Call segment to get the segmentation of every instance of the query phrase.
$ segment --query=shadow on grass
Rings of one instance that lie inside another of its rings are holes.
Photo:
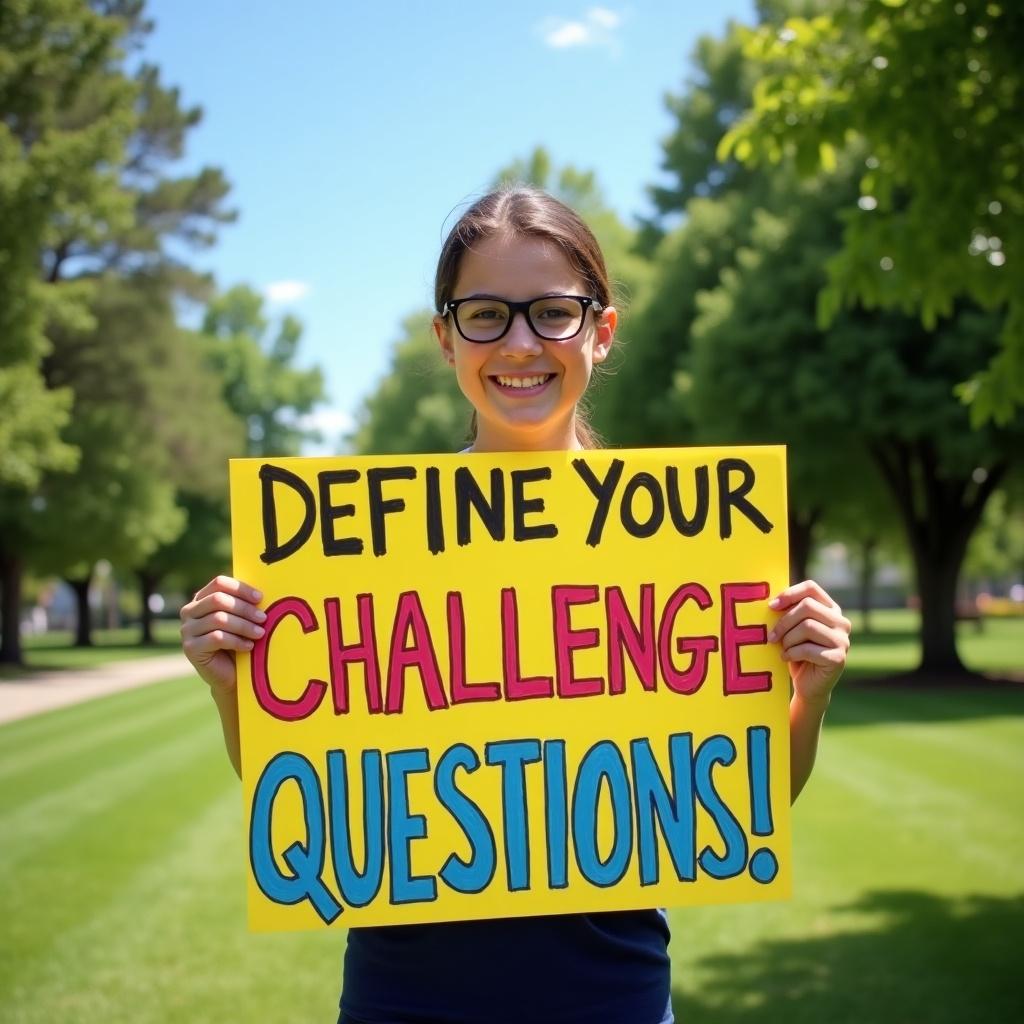
[[[978,896],[949,899],[920,891],[878,891],[855,904],[833,910],[840,920],[835,933],[825,936],[767,942],[752,953],[712,955],[697,962],[701,990],[696,996],[676,989],[672,998],[679,1024],[745,1024],[869,1022],[880,1024],[915,1022],[1012,1021],[1024,1019],[1024,987],[1021,983],[1020,947],[1024,939],[1024,896],[1005,898]],[[844,929],[842,917],[854,914],[859,918]]]
[[[887,689],[884,684],[862,686],[844,677],[835,693],[826,717],[826,729],[887,723],[940,723],[999,717],[1016,717],[1024,715],[1024,686],[983,686],[945,687],[937,689],[892,687]]]

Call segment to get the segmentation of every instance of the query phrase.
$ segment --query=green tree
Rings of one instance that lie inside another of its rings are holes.
[[[1016,487],[1002,487],[994,493],[984,512],[981,524],[971,540],[965,562],[965,577],[976,587],[995,587],[998,592],[1005,593],[1007,588],[1015,583],[1024,582],[1024,497],[1019,473]]]
[[[1024,85],[1024,12],[1019,5],[981,0],[848,0],[817,16],[759,28],[748,38],[746,52],[766,72],[755,87],[751,111],[731,129],[719,148],[720,156],[753,162],[775,162],[792,153],[803,172],[836,169],[838,152],[848,149],[864,160],[859,198],[847,208],[842,247],[829,264],[830,282],[822,297],[821,314],[825,321],[845,305],[861,303],[919,314],[930,329],[966,299],[983,308],[1002,311],[1001,345],[959,391],[970,400],[975,424],[990,417],[1007,424],[1024,398],[1024,140],[1019,124]]]
[[[238,434],[237,426],[220,402],[218,383],[204,366],[202,350],[174,322],[170,290],[159,275],[137,273],[128,279],[109,273],[98,279],[92,306],[94,325],[87,331],[52,331],[53,349],[43,365],[49,386],[68,389],[76,396],[68,438],[83,453],[77,473],[48,476],[39,487],[34,518],[27,528],[35,568],[64,575],[77,593],[79,613],[77,643],[91,644],[88,596],[94,563],[104,557],[123,570],[131,569],[182,530],[186,521],[175,500],[178,487],[209,485],[228,454],[226,443]]]
[[[922,679],[964,673],[955,645],[954,614],[957,582],[968,542],[992,492],[1008,471],[1013,453],[1024,440],[1024,425],[970,429],[967,410],[952,395],[952,384],[986,363],[994,349],[1000,325],[996,315],[969,308],[931,330],[903,314],[859,311],[840,314],[825,331],[815,322],[815,297],[823,282],[823,267],[834,248],[843,191],[838,179],[820,187],[804,186],[788,200],[758,214],[750,245],[738,251],[735,266],[723,273],[721,285],[702,300],[703,314],[695,328],[694,391],[703,422],[730,422],[738,434],[743,428],[790,443],[801,491],[813,493],[823,486],[836,498],[861,505],[863,483],[854,475],[858,461],[869,457],[884,481],[899,514],[912,556],[922,610]],[[816,485],[806,472],[814,464],[827,470]]]
[[[246,285],[238,285],[214,297],[208,305],[200,332],[206,340],[206,360],[221,382],[224,402],[245,424],[245,454],[250,457],[298,455],[305,440],[319,440],[317,432],[304,425],[304,419],[325,398],[322,372],[317,368],[301,369],[294,365],[302,332],[302,324],[290,314],[274,325],[264,316],[262,296]]]
[[[45,473],[68,472],[76,465],[78,451],[63,438],[72,397],[68,391],[47,389],[39,364],[50,348],[45,331],[48,322],[81,322],[87,318],[88,287],[64,284],[44,271],[42,256],[57,224],[71,226],[82,237],[96,239],[131,222],[131,203],[118,187],[116,170],[124,156],[126,140],[135,124],[132,83],[111,69],[119,59],[118,42],[136,17],[138,4],[92,5],[75,0],[12,0],[0,6],[0,190],[0,397],[4,410],[0,464],[0,583],[2,590],[0,661],[21,661],[19,629],[21,579],[24,569],[23,529],[34,513],[33,496]],[[93,109],[95,117],[80,116],[85,106]]]
[[[199,364],[194,376],[203,382],[202,394],[195,393],[185,402],[191,416],[201,423],[196,444],[175,460],[176,505],[186,524],[180,532],[135,565],[142,601],[141,642],[153,643],[150,597],[165,580],[190,593],[230,563],[230,520],[226,466],[229,457],[299,456],[304,441],[317,439],[316,433],[302,425],[305,418],[325,396],[320,369],[295,367],[302,331],[301,323],[290,315],[273,325],[264,314],[262,298],[248,286],[236,286],[209,301],[200,332],[184,332]]]

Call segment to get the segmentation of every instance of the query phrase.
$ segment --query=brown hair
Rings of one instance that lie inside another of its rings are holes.
[[[440,254],[435,279],[435,307],[439,315],[453,294],[463,254],[479,242],[502,233],[546,239],[558,245],[572,267],[586,283],[594,299],[604,307],[612,304],[611,287],[600,246],[590,229],[574,210],[544,191],[527,185],[509,185],[490,192],[473,204],[460,218],[448,234]],[[588,421],[586,408],[582,400],[576,407],[576,437],[583,448],[594,449],[602,446],[602,440]],[[476,415],[474,411],[472,430],[476,432]]]

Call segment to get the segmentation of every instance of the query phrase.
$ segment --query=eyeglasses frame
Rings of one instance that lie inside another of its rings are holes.
[[[592,297],[572,294],[540,295],[530,300],[516,301],[493,297],[494,301],[503,303],[509,310],[509,317],[504,329],[500,334],[488,339],[476,339],[468,337],[463,331],[457,315],[457,308],[465,302],[487,300],[490,296],[472,296],[460,299],[451,299],[446,301],[441,313],[442,318],[452,313],[452,320],[460,336],[466,341],[472,344],[491,344],[504,338],[511,328],[517,313],[522,313],[532,333],[543,341],[565,342],[577,337],[583,328],[588,310],[592,307],[596,316],[606,308]],[[573,334],[558,338],[547,338],[537,330],[529,313],[530,306],[539,301],[546,299],[563,299],[579,300],[583,308],[579,326]]]

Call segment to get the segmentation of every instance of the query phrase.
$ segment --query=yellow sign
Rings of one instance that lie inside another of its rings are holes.
[[[788,676],[776,645],[767,644],[768,599],[788,584],[784,448],[760,447],[317,459],[235,460],[231,465],[234,573],[264,592],[265,636],[238,662],[244,805],[248,831],[250,925],[257,930],[391,924],[785,898],[790,891]]]

